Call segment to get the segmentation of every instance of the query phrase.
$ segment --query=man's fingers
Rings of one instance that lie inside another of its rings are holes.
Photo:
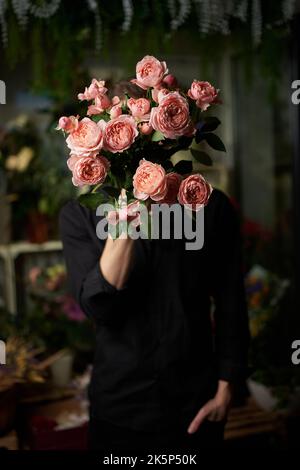
[[[190,424],[187,431],[189,432],[187,433],[192,433],[196,431],[201,424],[206,418],[210,411],[210,408],[207,403],[204,407],[202,407],[196,416]]]
[[[117,238],[113,238],[109,232],[108,234],[105,246],[107,250],[110,250],[121,249],[125,247],[130,246],[133,244],[134,240],[128,236],[124,233],[120,234],[121,235]]]

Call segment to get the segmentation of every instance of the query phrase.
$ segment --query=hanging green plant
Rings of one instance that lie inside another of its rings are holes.
[[[201,72],[210,80],[215,62],[221,60],[225,50],[229,48],[244,61],[246,74],[251,83],[251,64],[257,56],[269,84],[270,96],[275,96],[279,73],[280,51],[284,43],[283,38],[289,33],[288,26],[295,12],[296,2],[289,0],[281,0],[275,4],[269,0],[235,0],[225,5],[222,0],[203,0],[199,2],[188,0],[169,1],[159,0],[77,0],[62,0],[17,2],[10,0],[1,0],[0,5],[0,25],[5,62],[11,66],[16,66],[28,57],[32,59],[32,85],[35,91],[49,92],[61,101],[76,88],[77,77],[85,58],[95,56],[99,60],[109,60],[112,50],[118,52],[125,70],[131,69],[137,57],[143,55],[146,51],[155,55],[169,54],[183,50],[201,54]]]

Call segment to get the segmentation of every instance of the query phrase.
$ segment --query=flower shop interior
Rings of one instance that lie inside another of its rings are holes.
[[[93,325],[70,294],[58,225],[59,209],[69,200],[87,192],[87,186],[73,186],[66,162],[68,153],[63,134],[57,130],[59,116],[82,115],[83,103],[76,98],[94,78],[104,80],[107,88],[134,77],[135,64],[147,54],[166,61],[170,73],[187,89],[196,77],[214,84],[220,91],[222,104],[213,111],[222,124],[215,132],[225,144],[226,152],[203,141],[194,145],[199,154],[181,149],[175,158],[189,161],[214,186],[225,192],[231,199],[238,213],[243,237],[244,275],[251,335],[249,376],[237,389],[225,429],[225,446],[229,448],[291,449],[299,442],[300,404],[300,355],[296,354],[300,346],[299,301],[296,295],[300,273],[300,252],[296,242],[300,233],[300,114],[296,80],[300,79],[300,2],[288,0],[202,0],[155,0],[17,1],[5,0],[0,3],[0,284],[0,449],[48,450],[85,449],[88,414],[87,386],[91,376],[94,346]]]

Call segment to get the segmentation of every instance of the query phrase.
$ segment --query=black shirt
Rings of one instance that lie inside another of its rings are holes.
[[[220,190],[214,189],[204,210],[204,246],[198,250],[185,250],[185,240],[139,239],[134,242],[134,264],[127,285],[119,291],[105,279],[100,270],[99,261],[105,241],[96,236],[96,226],[100,219],[94,211],[83,207],[75,200],[68,202],[62,209],[60,215],[60,228],[71,291],[84,311],[95,322],[96,336],[96,347],[93,370],[89,390],[91,416],[135,429],[160,430],[180,425],[187,426],[201,407],[216,391],[218,378],[233,382],[247,375],[247,356],[249,339],[248,318],[243,280],[241,238],[237,214],[229,198]],[[211,321],[212,298],[214,303],[214,322]]]

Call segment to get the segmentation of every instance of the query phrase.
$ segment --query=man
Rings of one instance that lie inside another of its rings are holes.
[[[108,239],[102,240],[96,236],[96,226],[99,220],[94,211],[84,208],[76,201],[71,201],[64,206],[60,215],[60,227],[68,273],[72,292],[86,314],[94,321],[96,330],[96,347],[92,377],[89,388],[90,408],[90,449],[144,449],[170,447],[182,448],[211,446],[216,447],[221,444],[234,384],[247,375],[247,355],[249,339],[247,311],[243,281],[241,240],[237,215],[229,197],[215,187],[204,210],[204,246],[198,250],[186,250],[184,239]],[[215,305],[213,323],[211,318],[212,300]]]

